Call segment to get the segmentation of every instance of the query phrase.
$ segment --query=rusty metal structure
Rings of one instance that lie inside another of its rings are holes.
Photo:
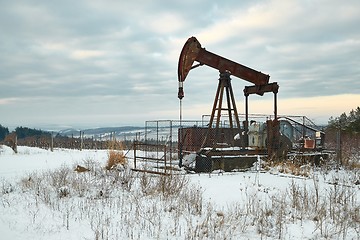
[[[265,155],[269,158],[279,158],[284,157],[291,148],[291,142],[289,138],[280,133],[280,122],[277,112],[277,95],[279,88],[277,82],[269,82],[270,76],[241,64],[218,55],[206,50],[195,37],[190,37],[183,46],[179,59],[178,66],[178,97],[180,101],[180,126],[182,119],[182,100],[184,97],[184,83],[190,71],[200,66],[207,66],[215,69],[219,71],[219,81],[210,117],[207,128],[186,128],[180,127],[178,135],[179,161],[179,165],[183,166],[183,157],[186,161],[186,149],[183,151],[184,144],[190,139],[195,139],[195,134],[204,137],[197,137],[198,147],[190,150],[196,153],[196,171],[211,171],[216,169],[231,170],[237,168],[244,168],[249,167],[256,161],[259,154]],[[274,94],[274,112],[273,119],[267,119],[265,123],[256,123],[249,119],[249,95],[256,94],[261,96],[269,92]],[[245,119],[242,123],[240,122],[235,99],[231,83],[231,76],[239,78],[253,84],[245,87],[243,91],[245,99]],[[228,117],[226,126],[222,125],[221,117]]]

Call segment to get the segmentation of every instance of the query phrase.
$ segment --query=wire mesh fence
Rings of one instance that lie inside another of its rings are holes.
[[[250,129],[245,133],[246,116],[239,114],[240,126],[229,124],[228,116],[223,115],[221,120],[209,127],[209,122],[216,122],[210,121],[211,115],[203,115],[201,120],[186,121],[170,120],[147,121],[145,128],[145,143],[154,144],[166,145],[168,150],[167,154],[172,163],[177,165],[189,167],[196,171],[206,172],[218,169],[227,170],[250,167],[258,160],[258,156],[264,158],[268,157],[270,142],[267,135],[272,125],[266,125],[273,122],[274,116],[270,115],[256,114],[248,115],[249,125],[257,123],[259,128]],[[277,131],[280,131],[281,137],[280,141],[289,150],[293,148],[304,148],[306,142],[302,141],[303,145],[298,141],[307,137],[314,139],[315,146],[322,146],[323,142],[317,142],[324,139],[316,136],[317,133],[322,134],[311,120],[303,116],[278,116],[279,119]]]
[[[122,141],[124,149],[128,150],[133,149],[136,142],[139,143],[136,147],[135,157],[139,157],[139,162],[151,162],[156,164],[147,164],[152,167],[156,165],[157,169],[161,165],[166,165],[165,170],[186,164],[196,170],[203,169],[206,171],[211,171],[215,169],[224,169],[227,165],[238,167],[239,163],[245,161],[243,155],[250,153],[245,151],[251,147],[258,150],[261,146],[265,152],[267,147],[266,136],[266,121],[275,118],[271,115],[253,114],[248,116],[249,124],[255,122],[264,128],[249,129],[245,135],[245,128],[246,116],[242,114],[238,115],[239,124],[232,125],[228,115],[222,115],[222,119],[216,119],[210,122],[211,115],[203,115],[201,120],[161,120],[145,121],[145,127],[138,128],[120,132],[107,132],[97,136],[91,136],[87,131],[80,131],[79,135],[68,137],[57,134],[52,134],[48,136],[41,136],[18,140],[19,145],[24,145],[48,148],[104,149],[108,149],[112,141]],[[318,138],[314,135],[319,133],[313,123],[307,118],[303,116],[278,116],[280,120],[280,132],[290,140],[295,147],[300,148],[304,145],[296,145],[298,140],[306,136],[315,139],[323,140],[323,138]],[[251,154],[255,155],[260,153],[252,150]],[[250,138],[254,141],[249,144]],[[320,142],[315,145],[324,145]],[[209,127],[209,122],[214,123]]]
[[[224,161],[226,157],[228,163],[232,157],[226,156],[223,150],[229,147],[241,144],[239,139],[233,138],[242,130],[239,128],[235,129],[230,127],[226,122],[222,121],[219,128],[208,127],[208,120],[205,116],[202,120],[188,120],[184,121],[170,120],[147,121],[145,127],[145,143],[149,145],[149,147],[144,146],[145,155],[150,155],[159,154],[159,152],[152,147],[158,145],[160,146],[165,145],[167,148],[167,158],[173,165],[184,166],[184,165],[196,171],[211,171],[215,169],[220,169],[224,168]],[[214,151],[209,155],[213,156],[208,156],[210,151]]]

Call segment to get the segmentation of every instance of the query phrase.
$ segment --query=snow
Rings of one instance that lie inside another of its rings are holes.
[[[269,171],[255,169],[250,171],[225,173],[220,171],[209,174],[190,174],[178,176],[177,182],[188,181],[193,188],[193,192],[179,192],[180,196],[170,194],[157,196],[153,191],[157,186],[152,186],[142,174],[135,175],[138,181],[126,177],[132,171],[122,168],[118,174],[101,170],[106,163],[108,156],[108,150],[86,150],[56,149],[52,152],[43,149],[19,146],[17,155],[7,146],[0,146],[0,227],[1,239],[7,240],[26,239],[192,239],[336,239],[360,239],[360,187],[354,183],[359,179],[360,174],[358,170],[351,171],[311,168],[308,178],[279,172],[276,168]],[[67,172],[66,168],[74,169],[78,165],[88,165],[95,164],[100,168],[84,173]],[[57,177],[66,176],[70,179],[66,184],[55,185],[56,192],[52,191],[51,181],[61,181]],[[320,205],[328,210],[329,205],[339,211],[331,214],[339,214],[338,218],[313,206]],[[181,199],[188,199],[187,205],[178,204]],[[346,219],[343,215],[347,210],[352,219]],[[194,161],[194,156],[190,155],[186,161]],[[330,198],[337,199],[334,203],[330,202]]]
[[[79,150],[57,149],[53,152],[44,149],[21,146],[18,147],[18,154],[15,154],[12,149],[6,146],[0,146],[0,162],[1,166],[0,173],[0,177],[18,177],[26,173],[35,171],[39,171],[57,168],[65,164],[70,166],[83,161],[87,159],[96,159],[101,162],[106,162],[108,152],[105,150]]]

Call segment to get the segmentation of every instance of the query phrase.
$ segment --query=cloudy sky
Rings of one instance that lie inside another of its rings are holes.
[[[360,105],[360,0],[321,0],[315,1],[305,0],[221,1],[197,0],[166,1],[162,0],[142,1],[102,0],[50,1],[44,0],[14,1],[0,0],[0,124],[10,127],[23,126],[37,127],[56,126],[92,127],[134,125],[143,126],[146,120],[179,119],[179,101],[177,97],[177,65],[180,52],[188,37],[195,36],[207,50],[268,74],[271,82],[277,82],[280,86],[278,97],[278,114],[305,115],[318,123],[326,123],[331,116],[337,116],[343,112],[348,112]],[[205,66],[190,71],[184,84],[183,119],[201,119],[201,114],[210,114],[218,81],[218,71]],[[272,93],[262,97],[250,96],[250,113],[272,113]],[[232,82],[239,112],[243,114],[244,108],[243,88],[251,83],[232,76]]]

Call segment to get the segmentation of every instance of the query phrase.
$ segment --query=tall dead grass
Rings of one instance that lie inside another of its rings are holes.
[[[358,177],[358,172],[347,171],[346,174],[335,174],[329,183],[322,180],[320,176],[300,181],[294,179],[286,189],[282,191],[252,183],[252,179],[244,180],[243,188],[236,194],[240,194],[243,201],[234,203],[227,208],[219,208],[203,197],[203,190],[198,184],[192,185],[187,175],[162,176],[130,171],[108,171],[97,165],[96,170],[79,174],[65,167],[45,172],[34,172],[21,179],[20,186],[11,186],[9,192],[9,184],[0,179],[0,212],[10,208],[20,209],[20,203],[25,201],[12,201],[21,195],[27,203],[28,214],[24,216],[31,220],[28,228],[38,229],[38,223],[50,213],[67,230],[77,227],[79,222],[86,222],[91,226],[90,233],[94,239],[239,239],[243,235],[256,234],[254,238],[273,239],[287,239],[290,235],[289,226],[299,226],[299,232],[311,223],[315,226],[310,237],[322,239],[360,239],[360,211],[358,195],[358,189],[347,184]],[[41,232],[51,232],[51,227],[45,225]],[[83,238],[91,239],[90,235]]]
[[[127,163],[127,159],[123,152],[122,151],[110,150],[108,154],[108,158],[107,163],[105,168],[108,170],[110,170],[114,168],[115,166],[120,165],[125,166]]]
[[[110,170],[119,165],[124,166],[127,164],[127,159],[123,151],[124,149],[122,142],[114,141],[112,141],[109,147],[108,158],[107,163],[105,167],[108,170]]]
[[[302,165],[301,164],[297,164],[296,161],[292,161],[288,160],[287,161],[277,162],[271,162],[267,164],[264,168],[266,170],[275,169],[279,172],[281,173],[288,174],[296,176],[309,177],[311,174],[312,169],[310,163]]]

